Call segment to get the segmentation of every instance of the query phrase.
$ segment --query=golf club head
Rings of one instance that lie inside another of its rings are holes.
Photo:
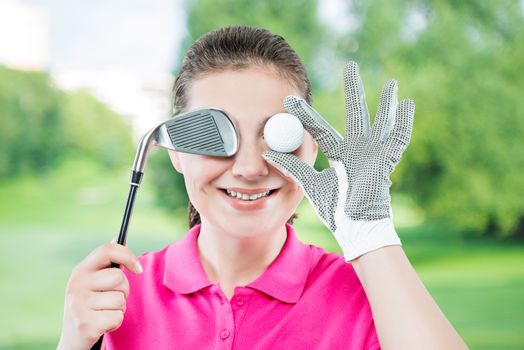
[[[176,151],[201,155],[220,157],[229,157],[237,153],[239,140],[237,132],[232,121],[223,110],[215,108],[205,108],[180,114],[158,125],[143,136],[138,146],[133,166],[133,172],[143,173],[147,160],[150,148],[157,146]]]

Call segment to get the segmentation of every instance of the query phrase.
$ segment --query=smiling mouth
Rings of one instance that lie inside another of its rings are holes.
[[[278,189],[274,189],[259,193],[253,194],[249,194],[238,192],[233,191],[228,189],[221,189],[228,197],[235,198],[242,201],[255,201],[259,199],[271,196],[273,194],[278,191]]]

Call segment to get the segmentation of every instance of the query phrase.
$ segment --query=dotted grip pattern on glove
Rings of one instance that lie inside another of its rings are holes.
[[[299,158],[291,154],[268,151],[264,153],[264,158],[280,171],[294,179],[304,190],[305,194],[326,226],[334,233],[340,245],[339,233],[341,229],[347,230],[367,226],[357,223],[361,221],[376,221],[392,217],[389,189],[391,185],[390,176],[410,141],[415,106],[412,100],[397,101],[397,82],[393,80],[388,81],[383,88],[374,124],[370,128],[370,119],[358,66],[355,62],[349,62],[346,66],[344,74],[344,85],[346,108],[346,130],[344,138],[301,98],[293,96],[287,96],[284,101],[284,106],[288,112],[298,117],[306,129],[318,143],[321,150],[329,160],[330,167],[318,172]],[[356,241],[369,236],[367,232],[360,238],[348,239],[354,244],[364,244]]]

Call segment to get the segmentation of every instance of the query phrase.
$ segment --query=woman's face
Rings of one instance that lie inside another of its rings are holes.
[[[188,111],[205,107],[216,107],[224,110],[233,121],[239,135],[239,148],[234,156],[227,158],[220,158],[182,153],[170,151],[170,158],[177,171],[183,174],[187,191],[191,201],[200,214],[203,225],[208,224],[224,232],[245,237],[253,237],[271,230],[280,229],[293,213],[304,196],[300,187],[270,166],[262,157],[262,153],[268,149],[263,138],[263,128],[268,118],[277,113],[284,112],[283,100],[286,95],[302,96],[301,92],[278,74],[275,70],[265,66],[252,66],[241,70],[227,70],[208,74],[192,82],[188,92]],[[293,153],[313,166],[317,153],[317,145],[306,131],[303,145]],[[270,191],[268,195],[252,200],[239,199],[228,195],[227,190],[247,195],[259,195]]]

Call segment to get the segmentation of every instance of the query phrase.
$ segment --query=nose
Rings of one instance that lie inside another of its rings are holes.
[[[237,152],[234,157],[234,162],[232,168],[232,174],[236,177],[242,177],[248,180],[256,180],[269,175],[269,166],[262,156],[263,153],[267,148],[263,140],[259,139],[257,140],[245,140],[244,144],[241,143]]]

